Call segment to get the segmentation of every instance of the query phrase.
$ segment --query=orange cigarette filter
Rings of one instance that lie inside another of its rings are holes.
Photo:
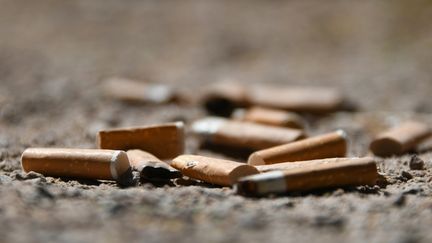
[[[233,82],[223,82],[217,84],[210,88],[207,95],[204,96],[204,103],[207,109],[212,112],[223,110],[224,106],[226,112],[231,111],[233,107],[240,106],[248,106],[253,105],[287,110],[299,112],[326,113],[344,109],[346,104],[345,99],[340,91],[334,88],[320,87],[277,86],[261,85],[244,85]]]
[[[425,139],[431,135],[431,130],[429,126],[423,123],[412,121],[408,121],[379,135],[374,139],[370,145],[370,149],[375,155],[385,157],[395,155],[399,155],[415,149],[415,147]]]
[[[46,176],[63,177],[84,178],[89,179],[114,180],[118,180],[130,172],[130,168],[128,158],[125,152],[117,150],[83,149],[48,148],[29,148],[24,151],[22,155],[21,162],[22,167],[25,172],[33,171],[42,174]]]
[[[250,99],[250,103],[261,106],[270,107],[300,112],[325,113],[336,111],[342,109],[344,104],[344,96],[336,89],[324,87],[301,87],[291,86],[292,87],[283,86],[279,87],[273,86],[256,85],[251,87],[249,94]]]
[[[194,122],[192,125],[192,132],[200,137],[204,140],[209,143],[227,146],[250,149],[262,149],[298,140],[304,138],[306,134],[301,130],[288,128],[284,128],[247,122],[236,121],[215,117],[209,117]]]
[[[144,151],[135,149],[133,150],[128,150],[127,154],[131,168],[136,171],[140,172],[140,175],[143,179],[159,181],[163,180],[167,180],[175,178],[181,177],[181,173],[177,170],[172,167],[165,162],[159,159],[153,155]]]
[[[160,84],[145,83],[123,78],[114,78],[107,79],[103,84],[102,89],[106,96],[116,99],[128,102],[141,103],[165,103],[171,101],[175,98],[175,93],[173,89],[168,85]]]
[[[173,123],[145,126],[141,127],[123,128],[99,131],[97,138],[97,146],[102,149],[115,149],[122,150],[139,149],[148,152],[161,159],[170,159],[176,157],[184,152],[184,126],[183,122],[177,122]]]
[[[243,109],[239,108],[234,111],[232,117],[234,120],[245,121],[269,125],[299,129],[303,129],[305,126],[305,122],[301,116],[293,112],[289,112],[284,110],[273,109],[260,107],[252,107],[248,109]]]
[[[362,158],[348,158],[343,157],[339,158],[330,158],[324,159],[308,160],[304,161],[288,162],[264,165],[256,165],[255,168],[257,168],[261,173],[278,170],[288,170],[297,168],[301,168],[311,166],[315,166],[323,164],[325,164],[334,163],[351,160],[349,161],[354,161],[364,159]]]
[[[368,185],[375,185],[378,177],[377,167],[375,162],[371,157],[358,160],[349,160],[332,163],[321,164],[314,166],[301,167],[287,170],[273,171],[241,178],[236,185],[237,193],[249,196],[263,196],[274,193],[276,194],[281,193],[299,191],[306,191],[323,188]]]
[[[181,155],[176,158],[172,161],[171,166],[181,171],[183,175],[187,176],[191,178],[203,181],[209,183],[224,186],[230,186],[237,182],[239,178],[250,175],[259,173],[257,169],[252,166],[242,163],[226,160],[194,155]]]
[[[326,134],[308,138],[290,143],[254,152],[248,157],[248,164],[253,165],[276,164],[274,163],[290,162],[308,160],[320,159],[346,156],[347,148],[347,136],[345,132],[339,129],[338,131]]]

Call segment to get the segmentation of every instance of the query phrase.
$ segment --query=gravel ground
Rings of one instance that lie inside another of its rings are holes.
[[[0,178],[0,238],[2,242],[260,242],[353,242],[432,242],[430,227],[432,220],[432,152],[418,154],[425,164],[424,170],[410,170],[411,155],[377,160],[382,174],[387,182],[377,186],[327,190],[258,199],[238,197],[232,189],[192,183],[182,186],[156,186],[149,184],[134,188],[121,189],[111,182],[51,178],[35,173],[24,173],[20,166],[20,155],[26,147],[68,147],[91,148],[95,146],[95,135],[98,129],[182,120],[188,123],[206,114],[196,101],[205,86],[221,79],[232,78],[244,83],[306,84],[338,87],[361,108],[356,112],[341,112],[322,117],[309,116],[308,134],[319,134],[339,128],[346,129],[350,138],[349,156],[363,156],[368,154],[368,145],[374,134],[409,118],[432,123],[430,95],[432,91],[432,76],[430,71],[432,39],[432,5],[427,1],[275,1],[96,1],[28,1],[0,0]],[[169,84],[181,91],[189,102],[160,105],[130,105],[103,98],[99,88],[102,80],[113,75]],[[188,136],[187,152],[240,160],[245,159],[199,148],[196,138]]]

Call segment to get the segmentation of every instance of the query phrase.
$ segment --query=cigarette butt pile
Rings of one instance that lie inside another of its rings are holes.
[[[185,152],[185,126],[184,122],[164,123],[147,126],[120,128],[98,131],[95,149],[61,148],[27,148],[22,155],[22,167],[25,172],[35,171],[46,176],[80,178],[103,180],[113,180],[122,186],[136,186],[142,183],[165,183],[185,177],[214,185],[234,187],[238,194],[255,197],[292,192],[310,191],[315,189],[354,186],[374,186],[379,176],[376,159],[365,154],[358,157],[347,157],[349,136],[343,130],[329,131],[325,134],[309,137],[306,131],[308,124],[302,115],[307,113],[322,114],[343,110],[352,110],[353,106],[337,89],[318,87],[274,87],[267,85],[242,85],[238,83],[221,82],[209,88],[199,102],[211,115],[194,121],[186,127],[198,138],[202,144],[213,144],[232,149],[245,149],[250,151],[249,158],[244,161],[234,161],[203,156]],[[370,143],[370,151],[377,156],[384,157],[419,151],[431,146],[432,131],[429,126],[418,121],[408,121],[380,134]],[[172,88],[166,85],[144,83],[120,78],[114,78],[106,81],[103,85],[102,90],[105,96],[117,100],[139,103],[162,103],[171,102],[181,95]]]

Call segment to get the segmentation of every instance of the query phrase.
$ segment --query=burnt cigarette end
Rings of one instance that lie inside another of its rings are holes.
[[[204,106],[206,110],[209,114],[218,116],[229,117],[232,113],[236,107],[236,105],[228,99],[219,97],[215,97],[211,98],[210,97],[205,101],[204,102]]]
[[[143,168],[141,172],[141,179],[147,181],[153,181],[158,182],[163,181],[167,181],[172,179],[179,178],[182,176],[181,172],[180,172],[176,170],[170,170],[164,167],[154,166],[148,165]]]
[[[130,168],[128,168],[125,172],[119,175],[118,176],[117,181],[116,179],[117,184],[121,187],[126,187],[135,186],[137,185],[137,181],[134,177],[132,173],[132,169]]]
[[[167,163],[159,159],[152,154],[138,149],[128,150],[127,153],[129,160],[130,165],[132,169],[139,172],[141,180],[146,181],[152,181],[156,182],[165,181],[176,178],[181,177],[181,173],[177,170],[172,167]]]

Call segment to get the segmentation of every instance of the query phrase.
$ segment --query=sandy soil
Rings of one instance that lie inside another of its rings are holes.
[[[195,100],[204,86],[224,78],[233,78],[245,83],[306,84],[338,87],[360,106],[358,113],[342,112],[323,117],[309,117],[308,133],[317,134],[340,128],[347,130],[351,141],[349,151],[350,156],[368,155],[368,145],[374,134],[409,118],[432,123],[430,95],[432,91],[432,78],[430,69],[432,40],[432,5],[427,1],[327,1],[229,1],[56,1],[52,0],[34,1],[1,0],[0,5],[0,225],[0,238],[2,242],[252,242],[398,242],[431,242],[432,204],[432,152],[425,152],[418,156],[425,161],[425,170],[411,170],[408,165],[411,155],[386,159],[378,158],[381,173],[387,178],[388,185],[319,191],[305,194],[292,194],[273,198],[251,199],[235,195],[233,189],[199,185],[156,187],[150,184],[122,190],[110,182],[82,181],[45,177],[35,173],[23,174],[20,165],[20,155],[25,148],[38,146],[91,148],[95,146],[95,135],[98,129],[181,120],[188,124],[195,119],[205,116],[205,111],[196,103],[133,106],[106,99],[101,95],[99,87],[104,78],[115,75],[174,85],[191,100]],[[188,152],[230,158],[218,152],[199,149],[197,140],[188,137]]]

